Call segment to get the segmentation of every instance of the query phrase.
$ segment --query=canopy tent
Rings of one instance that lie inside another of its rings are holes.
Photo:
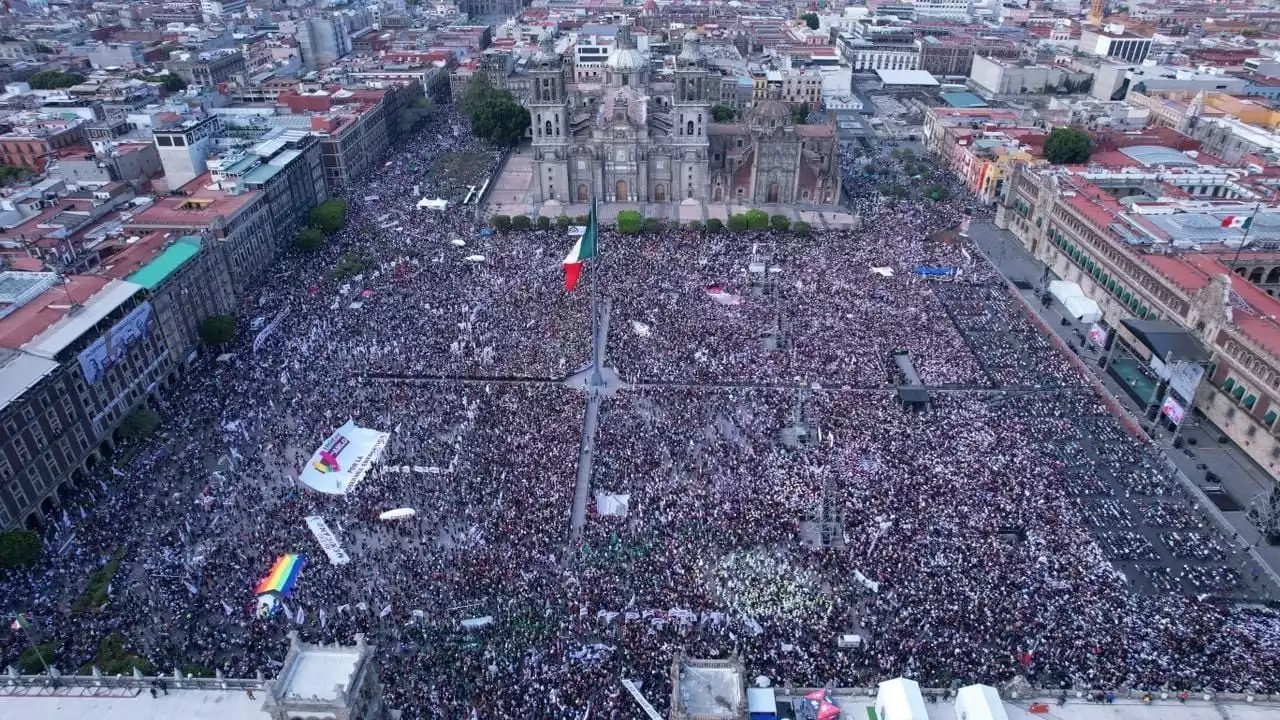
[[[440,198],[430,199],[424,197],[417,202],[417,207],[420,209],[424,208],[432,210],[442,211],[448,208],[448,201]]]
[[[875,704],[876,714],[882,718],[893,718],[893,720],[928,720],[928,714],[918,682],[900,677],[879,683]]]
[[[968,720],[1008,720],[1008,715],[996,689],[988,685],[976,684],[960,688],[956,695],[955,710],[957,717],[962,717]]]
[[[1080,296],[1070,298],[1063,304],[1071,316],[1084,323],[1096,323],[1102,319],[1102,313],[1097,303],[1089,298]]]
[[[1122,321],[1122,325],[1131,332],[1136,339],[1144,345],[1157,357],[1163,360],[1185,361],[1195,363],[1204,363],[1210,359],[1210,353],[1201,341],[1190,331],[1175,324],[1164,321],[1127,319]]]
[[[750,720],[774,720],[777,716],[777,702],[775,692],[773,688],[752,687],[747,689],[748,711],[750,715]]]
[[[1049,292],[1059,303],[1063,305],[1071,316],[1083,322],[1092,323],[1099,321],[1103,316],[1097,303],[1086,296],[1078,284],[1072,282],[1059,280],[1051,282],[1049,286]]]
[[[602,516],[609,516],[626,517],[628,513],[630,494],[623,494],[611,493],[603,491],[596,491],[595,495],[597,508],[597,513]]]

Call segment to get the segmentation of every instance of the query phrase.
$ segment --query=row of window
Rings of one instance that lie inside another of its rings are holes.
[[[1245,383],[1229,375],[1221,385],[1222,390],[1240,404],[1247,410],[1252,411],[1258,400],[1258,396],[1249,390]],[[1275,409],[1269,409],[1262,419],[1265,426],[1273,427],[1280,415]]]
[[[1051,241],[1074,262],[1091,276],[1099,287],[1103,287],[1126,306],[1139,318],[1154,318],[1155,314],[1153,310],[1141,302],[1141,297],[1136,293],[1126,288],[1108,273],[1104,271],[1103,266],[1095,261],[1077,247],[1057,228],[1050,228],[1048,235]]]

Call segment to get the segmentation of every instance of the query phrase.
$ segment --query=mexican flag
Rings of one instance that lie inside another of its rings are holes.
[[[10,627],[14,631],[26,629],[26,628],[30,627],[31,615],[24,613],[15,615]]]
[[[596,205],[593,197],[588,222],[585,230],[563,261],[565,277],[565,287],[567,292],[572,292],[578,283],[586,260],[596,256],[598,231],[596,209]]]
[[[1225,228],[1248,229],[1253,221],[1253,216],[1236,215],[1232,215],[1224,218],[1221,223],[1221,227]]]

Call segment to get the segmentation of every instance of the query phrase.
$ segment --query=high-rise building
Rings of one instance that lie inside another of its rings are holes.
[[[186,184],[207,171],[207,161],[214,138],[220,133],[221,123],[215,115],[199,120],[191,120],[174,127],[154,130],[153,137],[165,174],[165,179],[169,188],[174,189]]]

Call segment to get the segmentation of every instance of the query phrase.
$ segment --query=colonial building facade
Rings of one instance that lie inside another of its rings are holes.
[[[648,60],[633,44],[628,27],[622,27],[605,65],[602,84],[569,84],[573,72],[555,50],[551,35],[545,34],[527,72],[531,81],[525,103],[531,115],[537,200],[585,203],[593,196],[600,202],[655,203],[695,201],[778,203],[834,203],[839,195],[839,176],[833,125],[793,125],[789,109],[776,99],[760,103],[742,124],[714,124],[711,109],[721,93],[721,78],[707,70],[697,33],[686,34],[674,70],[660,78],[652,79]]]

